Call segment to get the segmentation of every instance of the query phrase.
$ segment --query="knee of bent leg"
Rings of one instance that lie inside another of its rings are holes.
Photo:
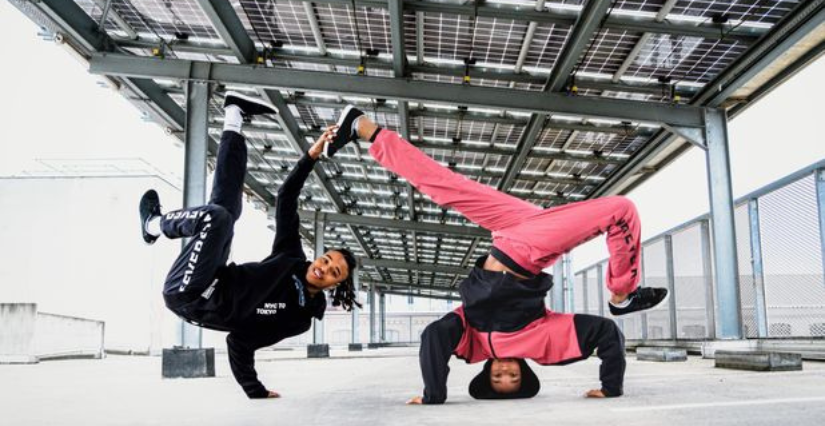
[[[209,220],[215,225],[212,226],[222,226],[231,224],[233,221],[233,216],[227,209],[222,206],[218,205],[209,205],[206,211],[209,216]]]
[[[621,211],[623,214],[627,214],[636,215],[636,207],[634,202],[628,198],[624,196],[614,196],[610,198],[616,209]]]

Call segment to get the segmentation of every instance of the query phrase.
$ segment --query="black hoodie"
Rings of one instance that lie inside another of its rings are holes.
[[[315,163],[311,157],[303,155],[277,192],[276,213],[276,233],[271,254],[262,261],[238,265],[232,263],[218,270],[212,294],[207,298],[199,297],[193,302],[175,309],[181,316],[202,327],[222,331],[228,331],[227,342],[230,365],[235,378],[250,398],[264,398],[268,396],[268,392],[258,379],[254,366],[254,352],[258,349],[272,345],[286,338],[304,333],[309,330],[313,318],[322,319],[326,306],[325,294],[321,291],[313,297],[308,294],[305,275],[310,264],[303,251],[299,233],[298,196]]]

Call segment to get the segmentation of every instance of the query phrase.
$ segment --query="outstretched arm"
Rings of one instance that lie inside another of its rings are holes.
[[[250,399],[257,399],[278,397],[278,394],[267,390],[257,378],[257,373],[254,367],[254,354],[256,350],[267,345],[262,345],[258,342],[254,342],[235,333],[230,333],[226,339],[231,370],[236,380]]]
[[[575,314],[574,321],[578,340],[583,358],[590,356],[595,351],[601,360],[600,373],[601,388],[588,391],[585,396],[592,398],[618,397],[623,395],[623,383],[626,366],[624,340],[624,336],[613,320],[601,317],[583,314]]]
[[[422,334],[419,358],[422,375],[425,385],[423,397],[412,398],[408,403],[413,404],[443,404],[447,397],[447,380],[449,372],[448,362],[453,352],[458,345],[464,332],[464,328],[460,317],[453,313],[449,313],[443,317],[427,326]]]
[[[272,253],[288,251],[295,251],[303,253],[299,235],[300,219],[298,212],[298,200],[300,193],[316,162],[323,150],[323,146],[333,135],[334,126],[330,126],[309,150],[297,163],[291,171],[277,192],[276,207],[276,234],[272,249]]]

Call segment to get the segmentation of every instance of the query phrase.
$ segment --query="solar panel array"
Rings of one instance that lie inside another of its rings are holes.
[[[623,163],[651,140],[655,126],[550,115],[512,185],[501,187],[531,116],[507,111],[439,104],[411,103],[409,129],[410,140],[444,166],[545,208],[585,199]],[[800,0],[616,0],[609,9],[609,17],[631,21],[675,23],[700,29],[715,28],[700,35],[664,31],[653,33],[605,19],[578,60],[569,85],[580,86],[574,96],[622,98],[665,103],[682,102],[707,85],[798,4]],[[479,13],[479,9],[535,11],[536,2],[525,0],[488,0],[478,4],[459,0],[404,2],[403,31],[410,79],[541,91],[568,40],[585,0],[548,0],[539,10],[573,18],[533,23],[514,14]],[[356,75],[361,64],[367,75],[392,77],[391,15],[385,2],[374,0],[267,1],[239,0],[230,3],[259,51],[267,52],[266,66]],[[112,0],[104,28],[130,54],[231,63],[239,63],[196,0]],[[320,164],[348,214],[401,220],[472,226],[456,212],[443,209],[373,162],[364,143],[347,146],[335,159]],[[327,223],[325,234],[327,246],[347,246],[363,257],[464,267],[489,250],[489,239]],[[322,93],[282,91],[308,143],[335,120],[344,104],[355,103],[385,129],[400,129],[397,101]],[[273,193],[300,155],[276,122],[258,120],[246,131],[250,148],[249,169],[252,176]],[[365,267],[365,279],[441,289],[453,288],[458,277],[452,274],[385,268]],[[321,183],[314,177],[302,195],[301,209],[331,212],[339,210]],[[100,21],[106,0],[75,0],[94,20]],[[221,96],[219,90],[211,104],[212,135],[220,136]],[[162,82],[173,98],[183,107],[186,99],[177,82]],[[139,44],[112,17],[118,14],[138,36]],[[671,8],[660,20],[655,16],[665,7]],[[227,87],[255,94],[249,87]],[[306,222],[306,232],[314,232],[313,223]],[[410,196],[414,199],[414,213],[409,207]]]

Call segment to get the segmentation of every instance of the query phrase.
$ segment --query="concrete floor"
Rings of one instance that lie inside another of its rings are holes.
[[[625,397],[609,400],[587,400],[580,396],[585,390],[597,386],[598,358],[565,367],[536,368],[544,388],[535,399],[516,401],[475,401],[466,393],[466,385],[481,367],[453,360],[448,403],[442,406],[405,406],[404,401],[420,392],[421,385],[415,348],[387,348],[356,353],[334,350],[329,360],[307,360],[303,351],[267,352],[258,363],[258,372],[265,384],[282,393],[283,399],[248,401],[233,380],[224,356],[217,359],[218,378],[162,380],[160,376],[160,358],[111,356],[103,360],[50,361],[34,365],[0,365],[0,424],[17,426],[34,425],[335,425],[517,425],[557,424],[562,425],[757,425],[822,425],[825,419],[825,363],[805,362],[803,372],[759,373],[714,369],[712,361],[691,357],[687,363],[648,363],[635,361],[635,354],[629,354]]]

